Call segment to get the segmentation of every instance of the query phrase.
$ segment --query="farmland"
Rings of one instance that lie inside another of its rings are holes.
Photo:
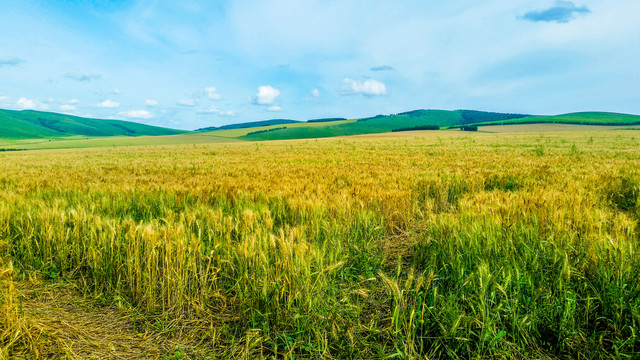
[[[640,116],[634,115],[599,112],[588,112],[549,116],[537,116],[469,110],[416,110],[400,113],[354,119],[332,118],[301,121],[278,119],[230,124],[218,127],[208,127],[192,131],[176,130],[124,121],[84,118],[61,114],[28,110],[22,111],[0,110],[0,151],[76,148],[219,143],[238,141],[260,141],[306,139],[374,134],[382,134],[390,132],[417,130],[457,130],[470,124],[472,129],[479,125],[485,132],[544,132],[564,129],[573,130],[600,130],[620,128],[636,128],[640,126]]]
[[[640,133],[636,130],[497,133],[441,131],[266,142],[153,143],[153,137],[140,146],[0,152],[0,353],[0,357],[91,358],[479,358],[634,358],[640,353],[637,335],[640,318],[640,169]],[[360,126],[354,121],[327,126]]]

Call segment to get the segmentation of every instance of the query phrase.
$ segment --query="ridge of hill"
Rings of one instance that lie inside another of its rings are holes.
[[[500,121],[524,118],[531,116],[524,114],[512,114],[467,110],[414,110],[408,112],[386,115],[378,115],[371,117],[352,120],[321,123],[312,123],[316,126],[307,125],[287,126],[273,131],[249,132],[242,134],[236,134],[237,138],[245,140],[272,140],[329,137],[367,134],[391,132],[411,128],[423,128],[427,127],[431,129],[454,127],[474,123],[492,121]],[[270,130],[268,127],[263,130]]]
[[[640,125],[640,116],[636,115],[605,112],[581,112],[549,116],[491,112],[472,110],[414,110],[411,111],[387,115],[377,115],[372,117],[331,122],[297,123],[292,125],[263,127],[258,132],[251,129],[236,130],[232,132],[212,132],[213,135],[251,141],[315,138],[369,134],[411,130],[426,130],[463,128],[467,129],[479,126],[522,124],[538,124],[542,123],[557,124],[592,125],[622,126],[627,125]]]
[[[69,137],[78,135],[95,137],[118,136],[143,136],[170,135],[187,133],[187,131],[173,129],[142,124],[128,121],[87,118],[56,113],[30,110],[17,111],[13,110],[0,110],[0,138],[17,139]]]
[[[214,126],[196,129],[195,131],[202,132],[210,131],[225,130],[242,129],[260,127],[278,125],[297,123],[301,123],[301,121],[294,120],[288,119],[270,119],[272,120],[267,120],[230,124],[217,127]]]
[[[549,116],[532,116],[524,118],[510,119],[474,123],[474,125],[483,126],[502,125],[551,123],[556,124],[591,125],[617,126],[624,125],[640,125],[640,116],[636,115],[607,112],[578,112]]]
[[[118,120],[106,120],[85,118],[61,114],[28,110],[22,111],[0,110],[0,137],[7,150],[23,148],[25,149],[45,145],[26,143],[30,141],[79,140],[86,142],[88,147],[97,142],[90,139],[114,137],[113,145],[122,143],[117,138],[140,137],[141,141],[133,142],[142,144],[153,143],[156,137],[160,143],[175,143],[235,141],[255,141],[316,138],[357,135],[405,131],[449,129],[461,128],[466,129],[496,125],[550,124],[594,125],[611,126],[640,125],[640,116],[607,112],[580,112],[549,116],[490,112],[473,110],[416,110],[393,114],[346,120],[341,118],[330,118],[301,121],[285,119],[275,119],[234,124],[199,129],[193,132],[171,129]],[[75,141],[64,146],[86,146],[82,142]],[[185,134],[177,140],[170,135]],[[55,148],[56,144],[46,144],[46,148]],[[162,140],[158,135],[165,135]]]

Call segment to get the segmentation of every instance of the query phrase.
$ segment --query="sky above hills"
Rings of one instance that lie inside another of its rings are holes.
[[[506,112],[548,114],[593,110],[640,114],[640,32],[636,21],[640,8],[639,0],[529,1],[414,0],[400,1],[343,0],[135,1],[114,0],[0,1],[0,108],[44,110],[98,118],[113,118],[184,129],[277,118],[304,120],[327,117],[360,117],[419,109],[471,109]]]

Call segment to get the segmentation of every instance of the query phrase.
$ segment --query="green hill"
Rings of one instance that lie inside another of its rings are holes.
[[[260,127],[287,124],[300,123],[300,121],[287,119],[273,119],[271,120],[267,120],[250,122],[231,124],[218,127],[208,127],[197,129],[194,131],[207,132],[205,131],[227,130],[242,129]]]
[[[457,110],[453,111],[437,110],[416,110],[408,112],[388,115],[379,115],[372,117],[353,120],[334,122],[318,122],[311,124],[295,124],[295,126],[277,126],[260,128],[265,131],[254,132],[248,131],[232,134],[237,138],[243,140],[274,140],[327,137],[379,133],[416,129],[446,128],[453,129],[471,125],[478,126],[549,123],[588,125],[606,125],[611,126],[640,125],[640,116],[635,115],[600,112],[586,112],[574,113],[552,116],[537,116],[522,114],[499,113],[470,110]]]
[[[640,116],[634,115],[599,112],[585,112],[565,114],[553,116],[538,116],[477,111],[473,110],[416,110],[402,113],[347,120],[336,118],[317,119],[306,122],[282,119],[278,119],[227,125],[215,128],[207,128],[192,132],[157,127],[124,121],[92,119],[45,112],[0,110],[0,150],[40,148],[109,146],[160,143],[190,143],[232,141],[254,141],[315,138],[381,133],[397,131],[443,129],[454,129],[466,126],[480,126],[548,123],[590,125],[640,125]],[[157,135],[173,135],[187,133],[180,137],[167,136],[159,137]],[[136,141],[131,137],[139,137]],[[114,137],[112,142],[108,137]]]
[[[266,131],[251,133],[246,133],[237,137],[244,140],[274,140],[308,138],[343,136],[390,132],[410,128],[422,127],[426,126],[444,128],[457,126],[480,122],[526,118],[530,115],[497,113],[467,110],[446,111],[442,110],[416,110],[408,112],[388,115],[379,115],[372,117],[359,119],[352,121],[314,123],[315,126],[304,126],[288,127],[270,131]]]
[[[76,136],[78,135],[95,137],[116,136],[169,135],[186,133],[187,131],[151,126],[127,121],[94,119],[54,113],[29,110],[22,111],[0,110],[0,138],[11,139],[52,138]]]
[[[322,118],[318,119],[312,119],[305,121],[308,123],[328,122],[342,121],[347,120],[346,118],[345,118]]]
[[[594,125],[618,126],[625,125],[640,125],[640,116],[636,115],[604,112],[579,112],[552,116],[532,116],[524,118],[512,119],[497,121],[478,122],[473,124],[482,126],[501,125],[524,124],[554,123],[559,124]]]

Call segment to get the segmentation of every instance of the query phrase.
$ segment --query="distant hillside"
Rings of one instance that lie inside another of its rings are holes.
[[[271,140],[328,137],[390,132],[395,130],[411,128],[433,127],[445,128],[474,123],[522,118],[530,116],[525,114],[515,114],[488,112],[471,110],[457,110],[453,111],[437,110],[414,110],[397,114],[383,115],[377,115],[372,117],[349,120],[342,118],[331,118],[313,119],[302,122],[291,120],[280,119],[234,124],[218,127],[209,127],[196,130],[197,131],[213,131],[218,136],[236,138],[246,140]],[[245,130],[260,127],[259,131]],[[265,131],[277,128],[277,131]],[[284,128],[278,125],[289,125]]]
[[[258,121],[226,125],[218,127],[207,127],[194,130],[199,132],[222,130],[241,129],[259,127],[278,125],[287,124],[298,123],[302,121],[286,119],[274,119],[270,120]]]
[[[636,115],[604,112],[580,112],[551,116],[532,116],[524,118],[504,120],[500,121],[489,121],[476,123],[474,124],[484,126],[499,125],[524,124],[552,123],[561,124],[592,125],[604,125],[609,126],[632,125],[640,125],[640,116]]]
[[[499,121],[528,118],[530,115],[521,114],[505,113],[487,112],[471,110],[457,110],[461,115],[463,120],[461,125],[464,125],[482,122]]]
[[[402,113],[387,115],[380,115],[356,120],[307,124],[301,124],[264,132],[236,134],[235,138],[243,140],[270,140],[315,138],[390,132],[411,129],[426,129],[445,128],[454,129],[466,126],[478,126],[520,124],[548,123],[594,125],[640,125],[640,116],[624,114],[597,112],[585,112],[566,114],[554,116],[538,116],[523,114],[502,113],[467,110],[446,111],[442,110],[416,110]]]
[[[0,138],[16,139],[44,138],[78,136],[90,136],[94,137],[117,136],[169,135],[185,133],[187,131],[158,127],[125,121],[85,118],[61,114],[28,110],[22,111],[0,110]]]
[[[348,122],[325,122],[322,127],[318,122],[315,127],[305,126],[289,127],[275,131],[246,134],[238,138],[246,140],[271,140],[328,137],[378,133],[391,132],[411,128],[445,128],[481,122],[525,118],[529,116],[524,114],[511,114],[464,110],[447,111],[443,110],[415,110],[402,113],[387,115],[379,115]]]
[[[311,123],[326,122],[330,122],[341,121],[348,120],[345,118],[322,118],[318,119],[315,119],[307,120],[307,123]]]

